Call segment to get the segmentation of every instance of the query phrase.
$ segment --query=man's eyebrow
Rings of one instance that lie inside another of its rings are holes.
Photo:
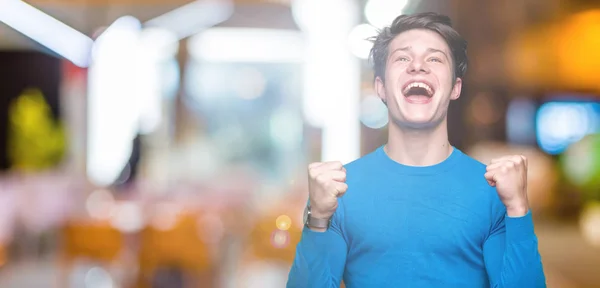
[[[407,51],[412,49],[412,46],[406,46],[404,47],[398,48],[392,51],[393,52],[389,54],[391,55],[399,51]]]
[[[448,61],[450,58],[445,51],[439,49],[433,48],[428,48],[427,51],[429,53],[442,53]],[[404,51],[404,52],[408,51],[412,49],[412,46],[404,46],[406,47],[401,47],[394,50],[389,54],[390,56],[399,51]]]
[[[433,48],[429,48],[426,50],[430,53],[441,53],[448,59],[450,59],[446,53],[445,51],[438,49]]]

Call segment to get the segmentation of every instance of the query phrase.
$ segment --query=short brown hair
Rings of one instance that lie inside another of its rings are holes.
[[[426,12],[410,15],[401,15],[396,18],[389,27],[386,27],[379,31],[379,34],[370,40],[374,43],[370,53],[370,60],[373,66],[375,77],[379,77],[385,82],[385,77],[386,64],[388,56],[388,49],[389,45],[395,37],[403,32],[414,29],[426,29],[437,33],[445,40],[451,51],[454,68],[454,79],[461,78],[465,75],[467,68],[467,42],[452,26],[451,19],[447,16],[431,12]]]

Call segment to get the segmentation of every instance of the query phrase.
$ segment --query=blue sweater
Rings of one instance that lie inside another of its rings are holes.
[[[440,164],[424,167],[405,166],[390,159],[381,147],[375,151],[353,162],[346,165],[348,192],[338,200],[339,204],[327,232],[316,232],[304,227],[301,240],[297,246],[295,259],[289,275],[287,288],[305,288],[339,287],[342,279],[347,288],[363,287],[461,287],[506,287],[515,288],[546,287],[544,274],[531,214],[517,218],[507,217],[505,208],[493,187],[489,186],[484,177],[486,166],[455,148],[450,156]]]

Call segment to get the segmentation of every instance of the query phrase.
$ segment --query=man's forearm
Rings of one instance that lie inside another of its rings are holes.
[[[303,288],[322,287],[326,288],[335,287],[339,287],[344,269],[346,258],[346,244],[343,238],[336,231],[329,230],[318,232],[305,227],[302,235],[302,239],[298,245],[296,250],[296,254],[289,276],[287,286],[289,288]]]
[[[490,274],[491,286],[495,288],[524,287],[533,287],[531,288],[545,287],[545,277],[540,255],[538,251],[538,245],[537,238],[534,232],[532,217],[530,211],[521,217],[505,217],[505,235],[499,235],[486,244],[487,246],[484,257],[488,258],[485,263],[489,263],[488,272]]]

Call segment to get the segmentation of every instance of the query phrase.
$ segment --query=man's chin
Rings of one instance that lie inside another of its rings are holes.
[[[398,126],[407,128],[416,129],[428,129],[438,125],[440,121],[436,121],[436,119],[429,115],[411,115],[410,117],[408,116],[402,117],[398,119],[394,119],[394,122],[398,124]]]

